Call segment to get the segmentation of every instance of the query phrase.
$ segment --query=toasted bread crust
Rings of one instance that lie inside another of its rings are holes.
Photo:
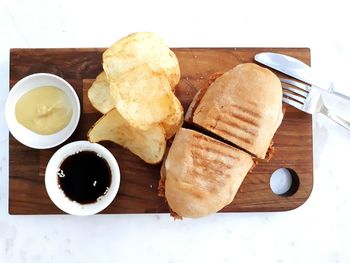
[[[193,121],[193,114],[195,111],[204,95],[210,86],[216,79],[224,74],[225,73],[220,72],[216,72],[210,76],[207,82],[206,81],[202,88],[200,88],[194,97],[190,105],[189,106],[185,116],[185,121],[189,123],[192,123]]]

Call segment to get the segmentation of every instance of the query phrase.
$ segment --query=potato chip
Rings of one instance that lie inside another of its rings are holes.
[[[163,39],[154,33],[146,32],[140,32],[131,34],[121,39],[109,48],[103,53],[103,67],[109,80],[113,81],[121,75],[138,66],[145,63],[151,64],[157,66],[152,70],[163,69],[172,88],[174,90],[180,79],[180,70],[178,61],[176,56],[168,47]]]
[[[168,81],[165,75],[158,71],[156,72],[147,64],[142,64],[130,70],[115,80],[110,83],[110,92],[115,101],[115,105],[119,112],[131,125],[140,129],[147,129],[156,123],[161,123],[169,116],[173,114],[174,109],[173,104],[173,95]]]
[[[169,116],[162,122],[162,127],[163,125],[166,134],[166,138],[168,139],[172,137],[179,129],[182,126],[184,117],[184,112],[181,103],[175,95],[173,93],[173,114]]]
[[[106,72],[101,72],[97,77],[88,91],[88,97],[91,103],[95,109],[104,114],[114,108],[114,104],[115,104],[113,97],[110,95],[110,91],[109,82],[105,73]]]
[[[103,53],[103,66],[104,70],[96,79],[88,91],[88,97],[94,107],[105,115],[99,119],[89,131],[88,136],[89,141],[96,142],[105,140],[112,141],[128,149],[148,163],[157,163],[162,160],[166,145],[166,140],[172,137],[183,124],[183,109],[181,103],[173,93],[180,79],[180,73],[179,64],[176,56],[167,46],[163,39],[153,33],[142,32],[132,34],[121,39]]]
[[[153,164],[158,163],[162,160],[166,146],[166,142],[164,130],[161,125],[155,125],[146,130],[140,130],[131,126],[118,112],[116,109],[113,109],[99,119],[88,132],[88,139],[90,142],[111,141],[116,143],[128,149],[146,162]]]

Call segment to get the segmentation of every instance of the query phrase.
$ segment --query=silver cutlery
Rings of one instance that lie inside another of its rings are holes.
[[[321,113],[323,114],[337,123],[350,131],[350,122],[338,116],[326,107],[320,94],[317,89],[311,87],[302,83],[288,79],[280,78],[282,84],[283,94],[283,102],[284,102],[298,109],[310,114]]]
[[[314,87],[322,89],[330,93],[347,100],[350,102],[350,97],[347,96],[334,90],[335,88],[334,84],[329,81],[324,79],[324,76],[317,75],[310,66],[295,58],[286,55],[270,52],[263,52],[255,55],[255,60],[262,64],[281,72],[298,80],[302,81],[311,85]]]

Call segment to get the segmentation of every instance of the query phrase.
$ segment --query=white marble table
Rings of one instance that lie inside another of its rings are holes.
[[[0,262],[202,262],[350,262],[350,252],[348,246],[350,239],[349,165],[350,133],[322,116],[316,116],[313,123],[314,147],[314,187],[311,197],[303,206],[290,212],[270,213],[238,213],[218,214],[197,220],[174,221],[167,215],[102,215],[87,217],[59,216],[9,216],[8,211],[8,132],[4,119],[4,104],[8,90],[9,60],[9,47],[106,47],[122,36],[135,31],[154,31],[163,36],[171,47],[210,46],[250,47],[254,46],[275,47],[310,47],[312,51],[312,65],[321,74],[330,76],[338,83],[341,90],[350,94],[350,84],[345,82],[349,71],[350,47],[346,26],[350,21],[345,1],[291,1],[282,8],[282,1],[242,1],[230,5],[230,1],[193,2],[180,0],[167,3],[150,1],[128,1],[116,3],[100,0],[96,2],[80,1],[48,1],[0,0]]]

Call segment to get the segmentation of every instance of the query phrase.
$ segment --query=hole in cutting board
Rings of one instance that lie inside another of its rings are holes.
[[[279,168],[273,172],[270,178],[270,187],[273,193],[280,196],[290,196],[296,193],[299,187],[300,183],[299,178],[297,174],[293,169],[287,168]]]

